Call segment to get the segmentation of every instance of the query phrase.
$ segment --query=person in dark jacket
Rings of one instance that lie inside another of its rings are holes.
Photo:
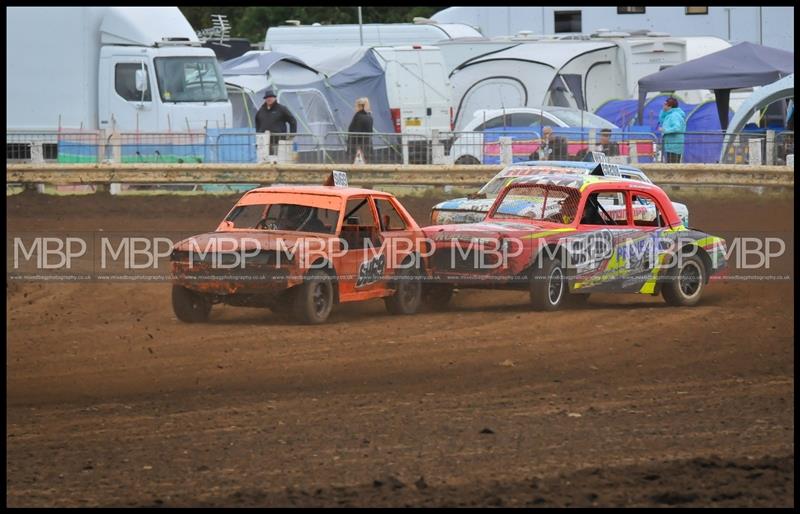
[[[365,162],[372,162],[372,146],[373,120],[370,110],[369,102],[368,98],[364,97],[356,100],[355,105],[356,112],[348,128],[349,134],[347,144],[347,152],[348,160],[351,164],[355,160],[359,149]],[[358,133],[369,134],[367,135],[359,135]]]
[[[268,131],[271,133],[270,140],[270,154],[274,156],[277,152],[278,141],[286,138],[286,135],[272,135],[279,134],[296,133],[296,120],[288,108],[278,103],[275,93],[271,90],[266,90],[264,97],[265,101],[256,114],[255,118],[256,132],[261,133]]]
[[[568,144],[566,138],[559,136],[554,136],[552,128],[546,125],[542,131],[542,139],[539,148],[529,155],[529,160],[568,160]]]

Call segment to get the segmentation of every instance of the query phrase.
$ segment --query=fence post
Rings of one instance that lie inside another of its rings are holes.
[[[766,135],[766,139],[765,160],[767,165],[773,165],[775,161],[775,130],[767,130]]]
[[[277,163],[288,163],[292,161],[291,155],[292,147],[293,142],[285,140],[278,141],[277,156]]]
[[[406,135],[401,135],[401,144],[402,160],[404,165],[409,165],[409,151],[408,146],[409,142]]]
[[[105,158],[106,149],[105,148],[105,128],[98,131],[95,137],[95,140],[97,155],[96,161],[98,164],[103,162]]]
[[[590,128],[588,134],[588,148],[590,152],[594,147],[595,149],[596,139],[596,129],[594,128]]]
[[[440,138],[439,130],[433,128],[431,137],[432,145],[432,164],[445,164],[444,145],[441,143]]]
[[[794,154],[788,154],[786,157],[786,165],[789,167],[794,168]]]
[[[749,164],[754,165],[759,165],[763,164],[761,148],[762,138],[753,138],[748,141],[749,147]]]
[[[506,136],[499,138],[500,148],[500,161],[503,166],[507,166],[512,164],[513,160],[512,143],[512,138]]]
[[[269,131],[262,133],[256,133],[256,139],[257,161],[259,163],[265,163],[269,161],[269,141],[270,135]]]
[[[638,164],[638,146],[637,142],[633,141],[629,143],[629,160],[631,164]]]
[[[44,163],[43,150],[43,146],[41,141],[32,141],[31,144],[31,162],[34,163],[40,163],[38,164]]]

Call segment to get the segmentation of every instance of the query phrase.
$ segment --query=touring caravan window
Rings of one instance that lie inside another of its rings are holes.
[[[646,7],[617,7],[617,14],[645,14],[646,10]]]
[[[581,11],[557,11],[554,13],[555,33],[561,33],[582,32],[581,15]]]
[[[147,80],[147,88],[144,94],[144,101],[151,101],[151,89],[149,81],[149,75],[147,65],[143,67],[141,63],[120,63],[115,65],[115,90],[124,99],[130,101],[142,101],[142,92],[137,90],[135,76],[137,70],[144,69]]]

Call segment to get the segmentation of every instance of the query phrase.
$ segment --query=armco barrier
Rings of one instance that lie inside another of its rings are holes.
[[[348,165],[288,164],[274,165],[252,164],[181,164],[177,165],[135,164],[70,165],[58,164],[8,164],[7,169],[7,183],[96,184],[123,183],[155,184],[200,183],[274,183],[321,184],[332,169],[347,171],[351,185],[393,184],[416,185],[445,185],[478,186],[483,184],[503,168],[498,165]],[[794,169],[786,166],[766,166],[699,164],[640,164],[640,168],[656,183],[662,185],[713,185],[794,187]]]

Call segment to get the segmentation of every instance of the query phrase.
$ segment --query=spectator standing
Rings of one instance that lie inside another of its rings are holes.
[[[539,149],[529,155],[529,160],[567,160],[567,140],[563,137],[558,137],[553,135],[553,131],[551,127],[547,126],[542,129],[542,140]]]
[[[682,109],[679,108],[677,99],[670,97],[664,103],[663,108],[664,114],[662,120],[662,126],[658,129],[663,132],[663,147],[667,163],[680,163],[684,148],[684,133],[686,129],[686,116]]]
[[[270,154],[274,156],[277,152],[278,141],[286,138],[287,133],[296,134],[296,120],[288,108],[278,103],[275,93],[271,90],[266,90],[264,97],[264,103],[259,109],[255,116],[256,133],[270,132]]]
[[[372,144],[373,122],[368,98],[362,97],[355,100],[355,113],[348,128],[349,135],[347,142],[347,150],[348,159],[350,163],[354,162],[359,151],[360,150],[365,163],[372,161]]]
[[[597,151],[603,152],[607,156],[619,156],[620,154],[619,147],[618,143],[610,141],[610,137],[612,132],[611,129],[605,128],[600,130],[600,133],[597,147]]]

